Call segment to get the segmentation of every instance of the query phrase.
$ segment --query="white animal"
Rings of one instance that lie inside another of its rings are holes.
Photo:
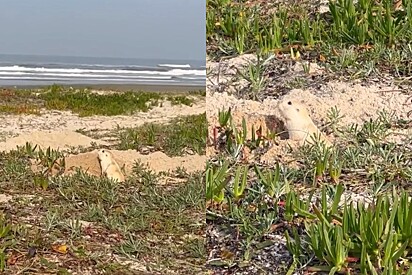
[[[118,182],[124,182],[125,178],[119,166],[115,160],[112,153],[109,151],[105,149],[100,149],[98,152],[98,157],[100,164],[102,172],[102,175],[107,177],[108,178]]]
[[[316,139],[320,139],[320,141],[324,141],[326,146],[332,146],[331,142],[327,138],[317,127],[311,119],[307,110],[303,105],[299,103],[289,99],[284,99],[278,103],[277,107],[282,117],[285,126],[288,132],[289,139],[297,141],[302,145],[306,142],[311,141],[311,137],[314,137]]]

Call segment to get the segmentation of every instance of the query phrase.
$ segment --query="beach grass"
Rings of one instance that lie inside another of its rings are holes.
[[[179,156],[187,154],[197,154],[204,155],[205,151],[207,134],[207,129],[206,114],[204,114],[185,116],[177,118],[165,124],[147,123],[136,128],[117,129],[118,149],[125,150],[129,149],[140,150],[143,148],[149,148],[154,151],[162,151],[171,156]]]
[[[235,3],[224,0],[207,0],[207,36],[209,48],[217,51],[209,51],[208,54],[218,53],[223,54],[240,54],[257,48],[264,52],[272,51],[287,46],[295,45],[313,47],[320,44],[329,45],[363,45],[367,44],[393,46],[399,47],[403,43],[408,43],[412,37],[412,33],[409,28],[412,15],[410,11],[412,2],[408,0],[401,3],[402,10],[390,0],[379,2],[368,0],[356,2],[351,0],[343,0],[331,1],[328,6],[329,11],[324,14],[315,13],[315,7],[311,1],[293,1],[287,4],[283,4],[279,2],[263,3],[259,1],[239,1]]]
[[[19,150],[9,153],[0,153],[1,172],[0,181],[3,195],[10,195],[12,199],[3,205],[0,215],[0,227],[2,234],[0,245],[0,270],[6,274],[16,274],[20,272],[70,274],[70,270],[80,272],[127,274],[137,274],[127,265],[128,261],[142,268],[146,268],[154,273],[176,271],[188,274],[198,274],[203,268],[205,253],[202,235],[204,210],[203,178],[201,173],[181,174],[180,184],[164,186],[157,183],[162,176],[136,163],[135,172],[125,184],[120,185],[79,172],[71,177],[56,177],[46,185],[36,185],[36,176],[29,168],[28,156]],[[174,171],[166,176],[175,177]]]
[[[400,119],[383,112],[374,120],[346,127],[337,127],[338,117],[328,117],[331,132],[337,137],[337,143],[329,150],[321,144],[307,145],[287,154],[292,158],[286,160],[279,156],[272,166],[247,159],[252,154],[256,160],[276,142],[270,136],[260,137],[255,135],[247,141],[245,129],[232,127],[227,113],[221,111],[214,146],[219,150],[208,162],[206,170],[207,240],[208,266],[213,272],[279,274],[410,274],[412,265],[410,225],[404,227],[412,218],[412,203],[410,199],[412,171],[410,166],[412,139],[407,137],[402,143],[388,140],[388,136],[412,125],[410,119]],[[310,73],[312,65],[323,72],[319,84],[336,79],[341,81],[371,83],[381,82],[402,85],[404,92],[410,91],[412,66],[408,60],[412,58],[411,37],[412,1],[337,0],[326,3],[324,13],[319,13],[317,5],[314,1],[245,1],[207,0],[207,55],[213,61],[222,63],[227,59],[252,53],[256,59],[244,68],[237,68],[236,76],[249,84],[235,96],[263,102],[266,96],[277,97],[292,89],[308,89],[316,76]],[[299,67],[303,71],[294,78],[287,74]]]
[[[108,92],[97,93],[87,89],[75,89],[55,85],[39,90],[15,90],[5,89],[0,92],[0,112],[8,114],[39,114],[41,109],[54,110],[71,111],[81,116],[85,116],[100,115],[104,116],[125,115],[130,115],[137,111],[146,112],[157,106],[161,107],[165,102],[169,102],[173,105],[186,105],[190,106],[203,96],[201,91],[181,92],[173,94],[166,94],[155,92],[142,92],[136,91],[116,92],[106,93]]]
[[[11,114],[21,115],[22,114],[32,114],[36,115],[40,114],[40,111],[38,107],[33,105],[27,105],[23,104],[25,105],[16,105],[18,106],[12,105],[0,105],[0,113]]]
[[[264,61],[273,55],[290,55],[292,60],[299,62],[313,62],[330,71],[336,76],[343,76],[352,78],[377,77],[382,74],[389,74],[409,83],[408,75],[412,73],[412,65],[409,61],[412,57],[412,48],[410,43],[412,36],[411,24],[412,20],[412,0],[400,1],[385,0],[378,2],[371,0],[360,1],[346,0],[330,1],[325,7],[325,13],[319,13],[316,4],[312,1],[292,1],[285,3],[278,1],[271,2],[255,1],[245,1],[207,0],[207,52],[209,57],[215,61],[248,53],[256,54]]]
[[[34,151],[35,144],[22,147],[7,153],[0,151],[0,181],[2,206],[0,210],[0,272],[7,274],[16,274],[26,272],[37,274],[70,274],[74,272],[81,274],[168,274],[172,273],[185,274],[205,274],[204,214],[205,210],[204,189],[204,177],[202,171],[189,173],[182,166],[170,172],[155,172],[142,163],[136,162],[131,173],[125,183],[117,184],[105,179],[89,175],[79,170],[70,176],[50,174],[51,168],[58,164],[64,170],[65,163],[59,160],[63,153],[58,150],[48,150]],[[204,154],[206,125],[205,114],[196,116],[184,117],[174,120],[167,125],[150,124],[128,131],[139,136],[137,146],[146,144],[174,155],[190,150]],[[33,161],[42,167],[41,172],[33,172],[31,168]],[[150,129],[154,129],[154,139],[149,138]],[[109,149],[117,149],[116,144]]]
[[[286,149],[288,158],[282,155],[274,156],[273,165],[259,162],[260,157],[277,143],[270,135],[246,137],[245,128],[231,126],[229,113],[221,111],[213,145],[218,151],[208,161],[206,169],[207,240],[208,268],[216,273],[275,274],[410,274],[412,265],[410,225],[405,226],[412,218],[411,185],[412,171],[410,166],[412,139],[407,138],[400,143],[387,137],[411,126],[410,118],[398,118],[382,112],[377,119],[338,128],[339,117],[328,117],[328,131],[338,138],[334,147],[328,150],[320,143],[304,146],[293,152]],[[309,89],[333,80],[361,83],[382,83],[399,85],[405,93],[410,90],[412,66],[409,61],[412,56],[411,37],[412,1],[335,0],[326,2],[324,13],[320,13],[316,1],[245,1],[207,0],[207,56],[214,62],[236,64],[227,60],[251,54],[255,59],[247,65],[235,67],[234,81],[244,80],[247,85],[235,93],[235,97],[263,101],[268,97],[278,98],[292,89]],[[217,77],[225,77],[222,69]]]
[[[224,270],[245,272],[248,267],[256,267],[264,272],[272,274],[291,274],[295,272],[321,272],[342,273],[350,271],[359,274],[378,272],[378,274],[404,274],[410,269],[411,233],[409,221],[412,217],[412,203],[410,199],[412,171],[410,166],[412,139],[400,144],[386,140],[390,132],[403,127],[403,122],[382,112],[376,120],[365,121],[363,125],[339,127],[339,143],[329,149],[320,143],[308,144],[300,148],[287,160],[278,159],[277,165],[267,165],[245,160],[244,152],[254,152],[256,159],[267,148],[269,140],[255,136],[247,140],[245,130],[231,128],[229,112],[228,123],[224,123],[223,114],[220,125],[216,125],[223,136],[217,146],[219,152],[206,165],[206,195],[208,232],[221,232],[221,235],[208,235],[209,268],[217,272]],[[287,253],[279,252],[282,246]]]
[[[111,116],[114,115],[129,115],[136,111],[141,111],[146,112],[153,106],[159,105],[159,100],[161,99],[161,95],[156,93],[140,93],[128,92],[120,94],[113,94],[105,95],[93,94],[87,91],[71,92],[66,92],[58,90],[50,90],[52,91],[40,94],[39,97],[45,101],[45,107],[50,110],[69,110],[82,116],[101,115]]]
[[[62,156],[70,153],[87,152],[99,147],[95,144],[90,147],[71,148],[64,152],[47,148],[35,150],[35,144],[27,144],[9,152],[0,152],[0,273],[9,274],[160,274],[205,274],[204,214],[205,210],[203,171],[189,172],[182,166],[172,171],[160,172],[152,170],[143,163],[136,162],[125,183],[117,184],[107,179],[90,175],[79,169],[69,176],[61,174],[66,169]],[[130,115],[136,112],[146,112],[155,106],[162,107],[167,101],[171,105],[192,105],[205,98],[204,91],[178,92],[174,93],[94,90],[83,88],[73,89],[56,85],[41,89],[4,89],[0,91],[0,114],[5,115],[39,115],[46,110],[65,110],[84,116],[101,115],[105,116]],[[118,140],[114,144],[103,146],[108,149],[141,149],[145,146],[171,155],[204,154],[206,135],[205,113],[173,119],[167,123],[148,123],[136,128],[92,131],[77,130],[86,135],[96,135],[100,138],[114,137]],[[57,170],[57,175],[51,172]]]

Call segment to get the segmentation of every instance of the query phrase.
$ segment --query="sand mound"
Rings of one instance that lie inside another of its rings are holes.
[[[350,81],[329,81],[323,76],[324,70],[315,63],[310,64],[311,71],[309,75],[303,74],[303,66],[298,62],[290,67],[277,60],[268,61],[267,67],[282,77],[268,79],[268,86],[279,83],[283,85],[286,80],[291,81],[298,76],[308,81],[312,78],[320,77],[324,80],[312,84],[317,85],[307,85],[308,89],[296,89],[288,90],[284,97],[300,101],[307,106],[311,116],[316,123],[322,122],[326,117],[327,110],[335,106],[340,110],[341,115],[345,115],[341,124],[346,125],[353,123],[360,124],[371,118],[376,118],[381,110],[386,110],[395,113],[399,118],[408,119],[407,114],[412,108],[412,98],[408,89],[395,85],[393,79],[377,79],[372,82],[365,83],[360,80]],[[262,102],[240,99],[242,94],[237,97],[230,95],[238,93],[232,89],[241,90],[246,87],[242,77],[238,76],[237,69],[242,69],[247,65],[256,63],[256,57],[252,54],[247,54],[220,62],[207,62],[207,67],[209,71],[207,81],[207,113],[209,121],[217,116],[218,110],[231,107],[233,111],[249,115],[253,114],[265,118],[269,116],[279,117],[279,115],[275,107],[277,103],[276,97],[283,92],[268,94],[266,90],[260,93],[268,96]]]
[[[365,121],[371,119],[376,119],[381,111],[385,110],[389,113],[393,113],[401,119],[411,119],[406,115],[412,108],[412,98],[404,93],[395,91],[389,92],[390,89],[380,88],[373,86],[368,87],[356,84],[352,84],[339,82],[326,83],[320,90],[309,89],[305,90],[299,89],[295,89],[291,91],[283,97],[293,99],[301,102],[306,105],[312,118],[317,125],[322,125],[326,118],[328,110],[336,106],[342,115],[341,124],[344,126],[348,126],[353,123],[361,124]],[[280,119],[279,113],[275,107],[278,101],[274,99],[269,99],[259,102],[250,100],[238,99],[226,93],[207,94],[207,114],[209,123],[216,124],[217,120],[218,110],[232,108],[234,116],[245,116],[246,119],[251,116],[260,116],[262,121],[276,123],[275,119]],[[264,127],[271,129],[274,126],[266,125]],[[241,121],[241,118],[235,118],[235,121]]]
[[[91,130],[112,130],[118,127],[123,127],[127,128],[140,126],[146,123],[165,123],[176,117],[189,115],[200,114],[204,112],[206,102],[202,99],[191,106],[181,105],[171,105],[166,101],[162,107],[155,107],[147,112],[138,112],[130,116],[122,115],[108,117],[106,116],[99,116],[81,117],[69,111],[56,111],[42,110],[40,115],[6,115],[0,114],[0,119],[2,127],[0,130],[0,138],[3,134],[7,137],[30,133],[34,131],[65,131],[69,130],[73,132],[77,130],[82,129],[86,131]]]
[[[242,130],[242,121],[244,117],[246,123],[247,139],[250,139],[252,135],[252,127],[256,135],[256,131],[260,128],[263,135],[267,135],[269,133],[275,133],[279,132],[283,130],[283,123],[279,119],[279,118],[273,115],[269,115],[265,116],[259,115],[252,113],[246,113],[240,110],[232,111],[232,119],[233,123],[238,129]],[[213,128],[219,125],[218,118],[219,117],[211,115],[208,121],[208,129],[209,133],[213,133]]]
[[[201,99],[191,106],[181,105],[175,105],[165,102],[162,107],[156,107],[146,112],[138,112],[130,116],[117,116],[109,117],[103,116],[81,117],[70,112],[62,111],[42,111],[41,115],[8,115],[0,114],[0,118],[2,122],[0,151],[9,151],[14,149],[18,146],[24,146],[27,142],[39,146],[43,149],[50,148],[64,151],[79,147],[90,148],[92,144],[107,146],[112,143],[105,138],[95,139],[76,132],[78,130],[108,132],[112,131],[119,127],[136,127],[145,123],[165,123],[177,117],[204,113],[206,104],[205,100]],[[169,157],[160,151],[147,155],[143,155],[133,150],[123,151],[111,150],[120,166],[125,166],[126,174],[130,172],[136,160],[140,161],[156,172],[174,170],[179,167],[185,168],[188,172],[192,172],[204,169],[206,156],[193,155],[181,157]],[[73,173],[76,167],[80,168],[93,175],[100,176],[101,170],[97,158],[96,150],[91,152],[67,156],[65,160],[66,164],[65,174]],[[32,170],[36,171],[40,168],[33,160]]]
[[[119,150],[110,150],[113,154],[115,159],[122,168],[124,166],[127,176],[131,172],[135,162],[140,162],[143,164],[147,164],[150,169],[157,172],[166,171],[171,171],[181,167],[185,168],[187,172],[191,172],[204,170],[206,160],[206,156],[195,155],[180,157],[170,157],[162,152],[157,152],[147,155],[143,155],[136,151],[132,150],[121,151]],[[65,174],[72,174],[76,168],[80,168],[85,171],[93,175],[98,176],[100,175],[101,171],[97,157],[97,150],[94,151],[75,155],[71,155],[65,158],[66,167]]]
[[[237,77],[235,68],[241,68],[248,64],[255,63],[253,55],[244,55],[227,61],[222,61],[220,65],[216,62],[208,62],[207,67],[211,73],[207,80],[207,93],[206,98],[207,102],[206,111],[208,124],[209,141],[213,134],[213,128],[218,126],[218,111],[231,109],[234,123],[239,129],[242,125],[242,116],[246,120],[248,132],[248,138],[250,138],[252,124],[255,129],[262,127],[262,134],[266,135],[266,129],[279,134],[285,131],[280,119],[280,115],[276,107],[278,100],[286,98],[303,103],[307,108],[312,119],[318,127],[322,127],[327,120],[328,111],[335,107],[339,110],[341,116],[340,125],[346,127],[352,124],[357,124],[361,125],[366,121],[377,118],[382,110],[390,114],[394,114],[398,119],[409,120],[408,114],[412,109],[412,98],[408,90],[393,84],[393,81],[378,80],[374,83],[363,83],[359,81],[348,82],[342,81],[323,81],[316,85],[311,85],[306,89],[293,89],[278,98],[271,94],[261,101],[243,99],[233,95],[247,86]],[[396,129],[397,133],[387,139],[396,142],[402,142],[408,137],[412,135],[412,129]],[[274,145],[263,159],[267,161],[282,154],[282,149],[278,146]],[[300,73],[297,68],[302,69],[300,64],[296,64],[283,78],[292,78]],[[320,75],[324,72],[312,64],[315,69],[311,74],[315,76]],[[208,148],[208,155],[213,154],[213,150]]]
[[[89,147],[92,142],[101,145],[106,145],[106,143],[98,140],[93,139],[76,132],[66,130],[64,131],[36,131],[29,133],[22,134],[16,137],[10,138],[5,141],[0,143],[0,151],[5,151],[7,152],[11,150],[16,149],[16,146],[24,146],[28,142],[33,145],[37,145],[44,149],[50,146],[53,149],[58,149],[63,150],[68,149],[71,147],[79,147],[77,146]]]
[[[411,97],[406,94],[399,92],[384,92],[389,89],[382,88],[361,86],[361,85],[338,82],[332,82],[324,85],[321,90],[305,90],[297,89],[293,90],[282,98],[290,98],[301,102],[306,105],[310,114],[316,125],[322,126],[326,120],[328,110],[335,106],[339,109],[341,115],[343,115],[340,124],[344,127],[348,126],[354,123],[361,125],[366,121],[370,119],[376,119],[381,111],[385,110],[389,113],[393,113],[400,119],[410,120],[408,113],[412,108]],[[281,118],[276,107],[278,100],[273,99],[269,99],[259,102],[250,100],[238,99],[226,93],[207,94],[207,113],[209,137],[213,137],[213,128],[218,125],[218,110],[232,108],[232,114],[235,125],[240,128],[242,124],[242,116],[246,120],[248,131],[248,138],[250,138],[251,128],[253,124],[256,130],[261,125],[263,129],[268,129],[275,133],[282,134],[285,130],[279,122]],[[400,143],[412,135],[412,128],[407,129],[398,129],[392,135],[388,137],[388,141]],[[284,149],[279,146],[274,146],[262,157],[261,161],[266,162],[273,162],[281,156]],[[208,150],[208,155],[213,155],[213,151]],[[265,130],[261,132],[265,135]]]
[[[342,125],[348,125],[352,123],[356,123],[360,124],[371,118],[376,118],[381,110],[385,110],[393,112],[401,118],[407,119],[407,113],[411,110],[412,98],[407,94],[396,91],[392,91],[394,87],[380,87],[372,86],[368,87],[357,84],[353,84],[341,82],[331,82],[325,84],[320,90],[310,89],[305,90],[299,89],[292,90],[283,98],[289,98],[297,100],[306,105],[314,121],[318,123],[322,121],[326,118],[327,110],[335,106],[340,110],[340,114],[345,116],[342,120]],[[216,117],[219,109],[228,109],[230,106],[234,112],[259,115],[264,117],[271,116],[280,117],[275,107],[278,101],[274,99],[269,99],[259,102],[250,100],[238,99],[226,93],[216,93],[212,94],[208,93],[207,98],[207,111],[208,119],[211,120]]]

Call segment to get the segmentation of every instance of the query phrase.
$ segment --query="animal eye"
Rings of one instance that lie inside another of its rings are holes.
[[[103,153],[106,151],[102,150],[102,154]]]
[[[296,109],[299,113],[300,109],[299,108]]]
[[[289,100],[287,104],[289,105],[292,105],[292,102],[290,101]]]

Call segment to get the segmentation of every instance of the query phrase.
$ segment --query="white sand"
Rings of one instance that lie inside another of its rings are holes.
[[[15,146],[23,146],[28,142],[39,145],[43,149],[50,147],[54,149],[66,150],[71,148],[80,146],[85,148],[90,147],[92,143],[99,145],[106,145],[110,143],[104,138],[100,139],[94,139],[81,134],[75,131],[80,129],[86,131],[90,130],[109,131],[115,130],[118,127],[136,127],[146,123],[165,123],[174,118],[182,116],[200,114],[205,111],[205,99],[191,106],[173,106],[166,104],[161,107],[156,107],[146,113],[140,112],[130,116],[115,116],[109,117],[103,116],[81,117],[70,112],[52,111],[42,111],[42,115],[0,115],[0,151],[9,151],[17,148]],[[197,155],[181,157],[169,157],[161,152],[157,152],[147,155],[142,155],[135,151],[130,150],[126,151],[113,151],[121,164],[125,164],[127,169],[130,169],[135,161],[139,160],[147,164],[156,171],[164,171],[173,170],[179,167],[184,167],[190,172],[197,170],[203,170],[206,157]],[[100,170],[97,160],[93,152],[66,157],[66,165],[68,169],[71,166],[82,167],[96,174],[96,169]]]

